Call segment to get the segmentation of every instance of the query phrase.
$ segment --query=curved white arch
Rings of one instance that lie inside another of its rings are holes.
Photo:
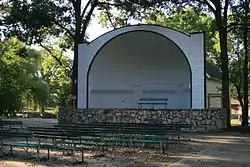
[[[193,34],[189,35],[167,28],[159,26],[151,25],[136,25],[132,26],[128,26],[113,30],[101,36],[89,43],[79,45],[78,79],[78,108],[86,108],[86,100],[87,102],[86,95],[86,87],[88,86],[87,82],[88,72],[92,62],[95,56],[102,47],[108,42],[114,38],[126,33],[131,32],[140,31],[144,31],[153,32],[164,36],[169,39],[179,47],[182,51],[186,57],[190,65],[192,75],[192,108],[204,108],[204,93],[205,95],[204,84],[205,80],[204,79],[204,37],[203,33],[197,34]]]

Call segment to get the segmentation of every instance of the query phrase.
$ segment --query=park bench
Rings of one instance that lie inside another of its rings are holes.
[[[129,129],[123,128],[118,128],[118,126],[113,127],[109,126],[101,126],[99,125],[96,127],[92,125],[92,129],[87,126],[87,130],[94,132],[95,134],[98,133],[102,136],[100,141],[105,143],[105,146],[113,146],[117,147],[119,142],[120,143],[126,143],[128,146],[128,143],[133,144],[135,147],[135,143],[155,143],[160,144],[160,147],[162,147],[163,153],[165,152],[164,145],[166,145],[167,141],[168,140],[166,136],[171,134],[170,133],[168,134],[164,131],[161,129],[133,129],[130,127]],[[60,127],[66,129],[86,129],[85,125],[81,125],[77,126],[76,125],[70,126],[61,126],[57,125],[54,127]],[[114,144],[109,144],[112,143]]]
[[[28,155],[28,149],[31,148],[37,148],[38,150],[38,144],[34,143],[32,143],[30,139],[32,138],[32,134],[31,133],[23,132],[12,132],[5,130],[1,130],[0,133],[0,138],[1,144],[0,142],[1,148],[1,154],[2,152],[4,154],[3,150],[4,146],[6,146],[10,147],[9,153],[12,155],[13,153],[13,149],[14,147],[18,147],[23,148],[26,153],[27,157]]]
[[[139,108],[143,108],[144,105],[148,106],[148,105],[152,106],[153,110],[155,107],[155,106],[160,105],[164,105],[165,108],[167,108],[168,103],[168,99],[166,98],[141,98],[138,103],[137,102]]]
[[[85,131],[78,129],[67,129],[58,127],[54,128],[33,127],[28,127],[28,131],[32,132],[32,134],[40,139],[46,139],[44,140],[51,139],[53,144],[55,145],[58,143],[56,139],[60,139],[60,142],[66,144],[77,146],[79,145],[83,146],[83,145],[85,146],[81,148],[86,148],[84,149],[90,148],[94,149],[94,147],[97,147],[97,143],[100,138],[100,136],[99,136],[88,130],[89,131],[85,130]]]
[[[71,151],[72,153],[72,162],[74,163],[75,156],[75,151],[81,151],[82,158],[82,162],[84,161],[83,152],[83,148],[81,147],[76,147],[74,144],[74,140],[79,140],[76,135],[69,134],[65,133],[57,133],[53,132],[53,134],[45,131],[39,133],[25,132],[12,132],[2,131],[0,132],[1,142],[1,149],[5,146],[10,146],[10,153],[12,154],[13,147],[19,147],[24,148],[25,151],[28,157],[29,150],[28,152],[29,147],[30,148],[36,148],[37,150],[37,158],[40,159],[39,157],[40,149],[46,149],[48,150],[47,154],[48,160],[50,157],[50,150],[67,151]],[[44,142],[40,139],[46,139],[61,140],[61,145],[58,145],[54,143]],[[64,145],[63,142],[65,140],[71,140],[71,145]],[[13,140],[13,138],[15,138],[18,140]],[[24,140],[25,142],[21,141]]]
[[[78,124],[78,126],[85,127],[87,126],[88,127],[92,126],[93,127],[114,128],[119,129],[152,129],[150,130],[157,129],[155,130],[162,128],[160,129],[164,129],[170,135],[168,135],[169,137],[172,136],[172,140],[171,138],[173,144],[174,144],[176,140],[179,145],[180,143],[180,138],[183,138],[182,133],[182,129],[189,128],[190,128],[190,125],[188,124],[161,124],[153,123],[155,124],[143,123],[126,123],[108,122],[93,122],[90,124]],[[76,124],[75,126],[77,126]],[[170,133],[171,132],[173,133]],[[170,143],[170,140],[169,141]]]
[[[73,164],[75,160],[75,151],[80,151],[81,153],[81,159],[82,163],[84,161],[84,157],[83,153],[84,149],[83,147],[80,147],[75,144],[75,141],[78,141],[82,139],[78,136],[70,133],[54,132],[50,132],[42,131],[44,132],[39,132],[33,133],[33,136],[37,138],[41,149],[47,149],[47,157],[49,160],[50,156],[50,150],[65,151],[71,151],[72,160]],[[48,140],[49,139],[53,142],[48,142]],[[45,141],[45,143],[43,139],[47,139]],[[71,141],[69,142],[64,142],[66,141]]]
[[[83,137],[86,137],[86,135],[91,136],[95,138],[95,140],[87,140],[83,141],[80,143],[78,144],[92,145],[93,147],[93,144],[96,148],[99,147],[103,147],[107,145],[108,144],[104,142],[105,140],[105,138],[112,136],[117,133],[117,129],[109,129],[101,127],[90,127],[92,128],[82,126],[78,126],[74,125],[68,126],[67,125],[65,126],[56,125],[53,127],[60,129],[64,131],[74,131],[74,133],[78,133],[85,136]]]
[[[23,122],[21,121],[16,121],[4,120],[0,120],[0,126],[1,130],[7,129],[10,130],[16,130],[14,131],[22,130],[23,128]]]

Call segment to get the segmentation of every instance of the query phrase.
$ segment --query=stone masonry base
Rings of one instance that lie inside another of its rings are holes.
[[[186,129],[182,129],[183,131],[196,132],[203,132],[220,131],[226,128],[226,111],[223,109],[162,109],[158,110],[150,109],[82,109],[64,108],[60,108],[58,120],[59,124],[87,123],[96,122],[111,122],[134,123],[152,123],[150,124],[157,123],[170,124],[172,123],[189,124],[190,128]]]

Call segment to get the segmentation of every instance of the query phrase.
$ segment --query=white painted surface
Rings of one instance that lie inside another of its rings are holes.
[[[110,40],[111,40],[98,54],[90,70],[89,81],[89,107],[116,108],[120,108],[135,107],[137,99],[142,96],[169,97],[169,107],[174,108],[189,108],[190,98],[189,93],[181,90],[182,89],[188,89],[189,85],[189,79],[188,70],[184,60],[184,57],[179,49],[168,40],[169,38],[178,45],[187,57],[192,69],[192,108],[204,108],[204,67],[203,34],[194,34],[189,36],[173,30],[157,26],[147,25],[142,25],[138,26],[131,26],[118,29],[110,32],[93,41],[89,44],[83,44],[79,46],[79,69],[78,92],[78,108],[86,108],[87,94],[87,72],[94,57],[102,46]],[[156,34],[150,32],[155,32],[161,34],[168,38],[164,38]],[[139,91],[136,85],[141,85]],[[141,32],[142,31],[151,31],[149,32]],[[123,34],[127,32],[131,33]],[[109,96],[106,96],[108,92]],[[142,57],[144,58],[142,62]],[[114,77],[114,75],[119,77]]]
[[[188,89],[190,82],[190,72],[188,64],[183,54],[171,41],[164,37],[149,32],[137,31],[139,32],[128,33],[114,39],[102,48],[91,67],[89,77],[89,108],[138,108],[137,102],[139,102],[140,98],[168,98],[168,108],[177,108],[182,106],[184,108],[190,108],[190,93],[187,92],[188,96],[184,99],[184,103],[179,101],[179,93],[184,96],[185,92],[184,89]],[[158,105],[155,107],[166,107],[163,105]],[[149,41],[145,43],[141,41]]]

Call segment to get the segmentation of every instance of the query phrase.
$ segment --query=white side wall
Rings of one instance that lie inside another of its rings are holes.
[[[138,25],[134,26],[130,26],[117,29],[106,34],[100,37],[88,44],[79,45],[79,60],[78,93],[78,108],[86,108],[86,100],[87,72],[90,66],[92,60],[100,48],[106,43],[110,40],[119,35],[123,33],[135,31],[150,31],[162,34],[163,35],[170,39],[179,46],[187,57],[189,62],[191,66],[192,74],[192,108],[204,108],[204,53],[203,38],[203,34],[193,34],[189,36],[176,31],[158,26],[148,25]]]

